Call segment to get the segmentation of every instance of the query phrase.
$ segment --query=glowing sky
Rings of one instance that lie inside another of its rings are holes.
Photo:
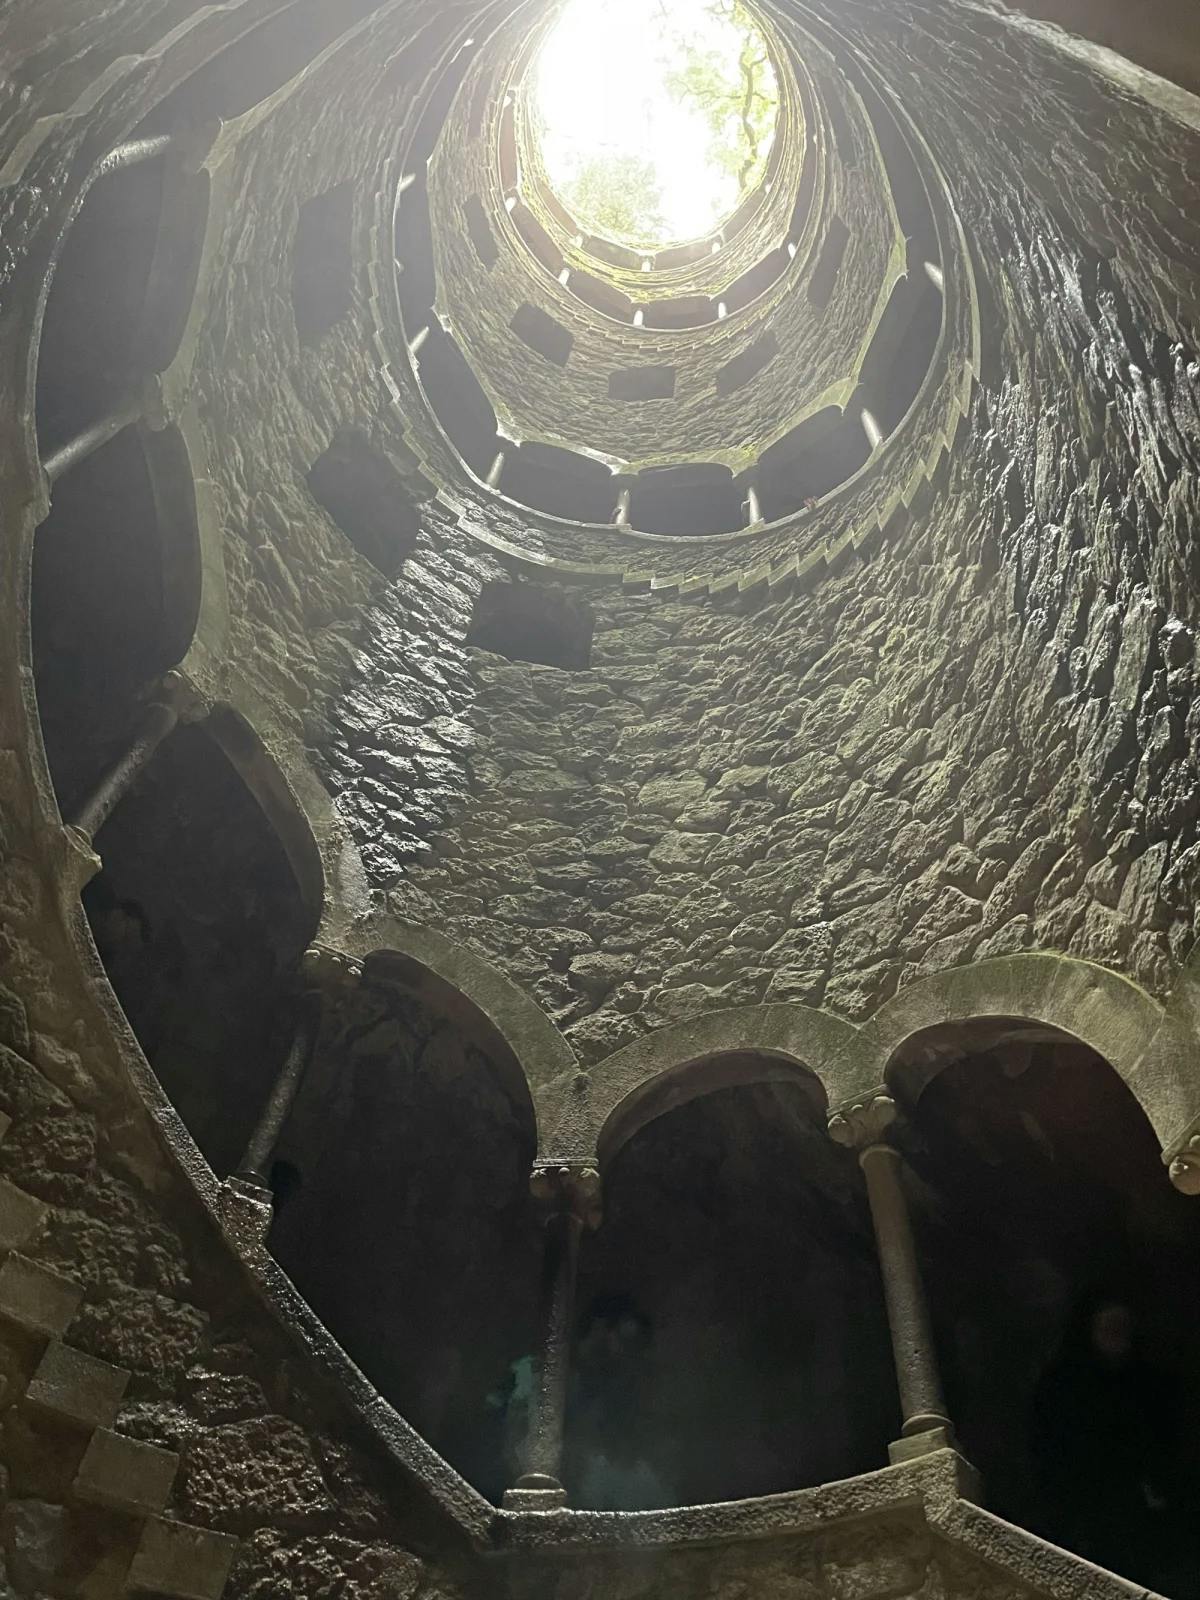
[[[537,67],[536,104],[543,123],[542,152],[548,178],[557,189],[566,186],[587,156],[604,154],[648,157],[654,162],[661,191],[667,241],[687,239],[711,233],[738,204],[737,180],[705,160],[712,136],[707,121],[694,106],[674,100],[667,92],[663,74],[683,64],[670,36],[682,34],[700,49],[716,51],[736,78],[738,55],[745,36],[733,23],[710,15],[699,0],[567,0],[558,23],[546,41]],[[657,23],[666,14],[668,26]]]

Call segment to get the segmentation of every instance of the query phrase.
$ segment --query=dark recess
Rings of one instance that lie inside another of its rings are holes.
[[[315,343],[350,311],[352,292],[352,254],[353,188],[347,181],[305,202],[300,209],[294,245],[293,268],[293,304],[298,335],[303,344]]]
[[[388,460],[360,429],[347,429],[338,434],[308,472],[308,485],[315,499],[322,505],[359,553],[378,570],[388,576],[394,575],[414,548],[419,531],[419,516],[409,497],[404,480]]]
[[[588,607],[562,594],[533,585],[493,582],[485,585],[477,601],[466,643],[514,660],[578,671],[589,666],[594,619]]]

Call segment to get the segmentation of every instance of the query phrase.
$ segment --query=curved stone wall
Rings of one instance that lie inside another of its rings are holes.
[[[40,5],[6,12],[0,42],[15,90],[0,101],[1,387],[15,402],[0,409],[2,916],[0,1234],[8,1484],[2,1542],[15,1592],[214,1594],[246,1596],[486,1593],[498,1550],[519,1584],[593,1564],[642,1592],[609,1545],[723,1542],[726,1565],[697,1577],[690,1553],[671,1558],[687,1591],[721,1593],[774,1559],[738,1540],[783,1530],[787,1562],[833,1593],[975,1592],[996,1563],[1028,1594],[1073,1593],[1074,1565],[1005,1538],[928,1464],[785,1506],[614,1522],[569,1512],[554,1527],[490,1507],[378,1396],[296,1294],[164,1095],[101,970],[78,900],[99,861],[45,764],[29,625],[34,542],[79,455],[46,472],[63,439],[36,433],[36,346],[49,278],[86,193],[102,200],[101,164],[130,139],[176,134],[164,170],[207,180],[202,228],[165,341],[113,401],[113,439],[133,423],[171,451],[174,485],[157,509],[193,553],[187,640],[172,639],[172,713],[215,732],[297,875],[298,931],[343,978],[374,952],[394,950],[482,1010],[531,1084],[543,1157],[586,1162],[648,1060],[669,1071],[746,1036],[821,1076],[831,1107],[877,1092],[903,1042],[950,1019],[1023,1017],[1079,1038],[1113,1062],[1149,1115],[1181,1189],[1197,1185],[1194,976],[1200,803],[1196,760],[1197,229],[1189,208],[1200,130],[1195,100],[993,7],[934,0],[777,6],[819,43],[804,64],[847,101],[813,205],[829,214],[879,160],[855,74],[911,122],[934,188],[947,309],[936,361],[901,425],[843,484],[758,528],[680,540],[525,508],[457,452],[426,404],[394,271],[396,198],[417,124],[469,36],[481,73],[511,14],[504,5],[330,6],[254,0],[213,8],[65,5],[51,38]],[[738,467],[837,386],[807,355],[803,249],[773,288],[719,329],[637,330],[638,360],[688,348],[705,381],[652,450],[598,386],[576,391],[608,443],[583,440],[510,318],[528,300],[576,330],[563,380],[607,369],[635,331],[584,315],[548,272],[485,300],[478,250],[432,183],[436,292],[514,430],[644,463],[679,451]],[[901,263],[883,188],[870,295],[855,268],[849,347],[863,353]],[[769,320],[779,353],[717,406],[707,387]],[[376,488],[369,528],[314,466],[346,457]],[[96,782],[124,737],[81,713],[80,780]],[[810,1532],[849,1514],[881,1522],[880,1560]],[[487,188],[449,127],[433,158]],[[654,1036],[678,1027],[681,1054],[658,1059]],[[151,683],[131,695],[130,723],[158,701]]]

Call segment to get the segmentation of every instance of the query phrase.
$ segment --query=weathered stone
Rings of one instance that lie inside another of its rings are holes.
[[[637,800],[639,806],[647,810],[661,813],[670,818],[676,817],[706,792],[707,782],[701,774],[693,772],[683,772],[653,778],[639,790]]]
[[[334,1508],[304,1432],[297,1425],[278,1415],[216,1426],[193,1440],[185,1451],[184,1492],[189,1512],[206,1525],[237,1532],[254,1526],[260,1518],[280,1518],[292,1523],[320,1514],[331,1514]]]

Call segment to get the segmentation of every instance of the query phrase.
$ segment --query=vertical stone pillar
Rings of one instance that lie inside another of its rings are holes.
[[[149,763],[160,745],[178,724],[184,682],[177,673],[168,671],[143,713],[133,737],[126,749],[103,775],[92,792],[69,819],[70,824],[91,838],[95,837],[111,813],[128,792]]]
[[[222,1185],[220,1208],[224,1230],[235,1242],[260,1246],[266,1241],[275,1210],[271,1179],[276,1150],[312,1060],[323,1024],[330,985],[361,977],[361,967],[355,960],[315,945],[303,953],[292,993],[294,1007],[290,1044],[237,1167]]]
[[[536,1167],[530,1183],[534,1197],[544,1214],[545,1242],[541,1341],[521,1477],[504,1495],[504,1507],[515,1510],[545,1510],[566,1504],[567,1493],[561,1480],[563,1442],[575,1308],[575,1291],[580,1240],[584,1229],[598,1224],[600,1213],[600,1179],[594,1167]]]
[[[234,1175],[244,1182],[269,1192],[272,1165],[280,1137],[311,1061],[320,1030],[323,1012],[323,997],[318,989],[305,985],[298,995],[293,1033],[289,1049]]]
[[[901,1180],[901,1156],[887,1140],[887,1131],[897,1117],[897,1107],[889,1095],[881,1093],[866,1102],[842,1109],[830,1117],[829,1132],[837,1142],[856,1150],[866,1183],[882,1277],[902,1414],[902,1438],[888,1450],[894,1462],[953,1444],[953,1431],[942,1392],[928,1308],[906,1199]]]

